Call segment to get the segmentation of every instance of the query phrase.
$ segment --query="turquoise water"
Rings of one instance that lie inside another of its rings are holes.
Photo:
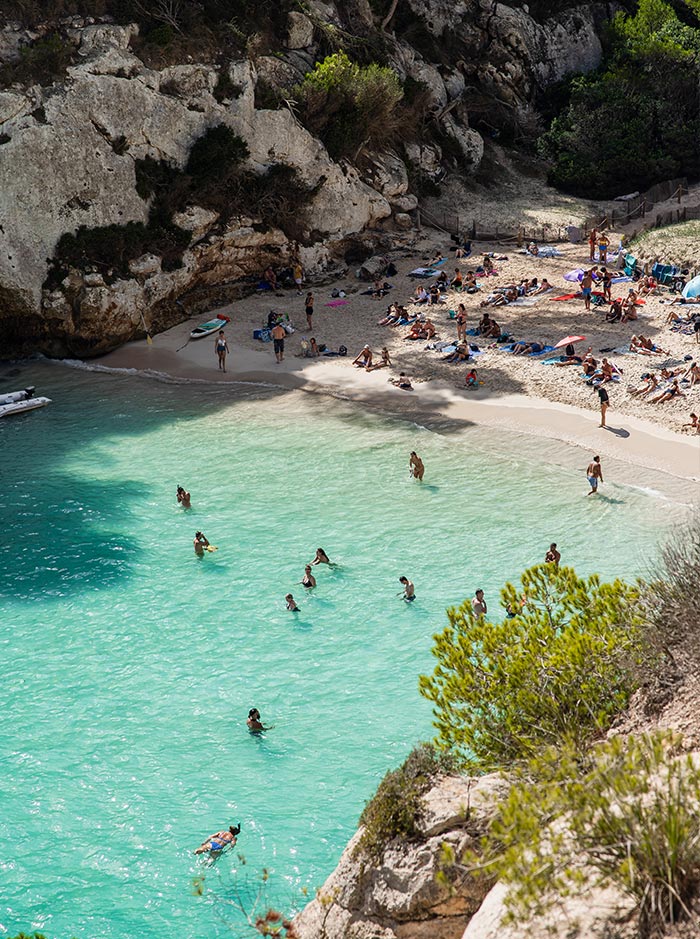
[[[0,563],[0,702],[3,718],[0,733],[0,935],[38,928],[56,939],[127,939],[232,935],[224,920],[240,922],[226,903],[237,888],[249,903],[254,879],[264,867],[271,872],[264,901],[291,911],[330,874],[379,778],[431,731],[429,706],[417,694],[417,675],[431,668],[431,635],[444,624],[444,609],[483,587],[493,609],[501,582],[542,557],[552,539],[580,572],[635,576],[651,563],[660,532],[686,512],[681,484],[607,461],[605,498],[588,499],[583,469],[589,455],[563,446],[445,424],[427,428],[382,418],[322,397],[162,383],[36,364],[11,377],[0,369],[0,392],[32,382],[55,402],[46,409],[0,422],[0,516],[4,530]],[[245,865],[233,853],[208,870],[191,853],[204,836],[235,821],[243,823],[239,844]],[[296,585],[319,544],[340,567],[316,570],[319,586],[312,596]],[[246,733],[245,714],[255,704],[276,728],[261,739]],[[407,477],[408,452],[415,447],[427,465],[424,486]],[[199,527],[220,550],[198,560],[191,541]],[[410,606],[396,598],[404,572],[415,581],[418,600]],[[174,501],[178,482],[192,490],[193,509],[185,513]],[[287,613],[283,597],[291,589],[302,613]],[[194,896],[193,878],[206,873],[204,897]]]

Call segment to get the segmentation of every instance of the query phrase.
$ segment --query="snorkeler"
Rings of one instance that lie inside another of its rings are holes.
[[[293,595],[290,593],[285,596],[286,606],[286,610],[293,612],[299,612],[299,608],[294,599]]]
[[[311,571],[311,565],[306,565],[305,569],[305,573],[303,578],[300,584],[306,588],[309,589],[316,587],[316,580]]]
[[[404,597],[402,598],[407,602],[411,602],[415,600],[415,588],[413,583],[406,576],[402,576],[398,579],[404,587],[403,593],[397,594]]]
[[[210,544],[207,538],[199,531],[197,531],[194,540],[194,549],[196,556],[203,557],[205,549],[209,548]]]
[[[237,836],[241,830],[240,822],[236,827],[230,826],[228,830],[220,831],[210,836],[195,850],[195,854],[207,853],[214,855],[228,847],[236,844]]]
[[[191,508],[191,498],[190,493],[183,488],[184,487],[177,485],[177,500],[180,505],[184,508]]]

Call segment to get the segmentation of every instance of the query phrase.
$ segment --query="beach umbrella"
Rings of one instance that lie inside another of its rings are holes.
[[[682,294],[684,298],[692,298],[700,296],[700,274],[689,281],[684,288]]]
[[[561,347],[581,341],[585,341],[586,337],[584,336],[567,336],[556,344],[553,348],[557,349]]]
[[[578,268],[571,271],[564,275],[564,279],[568,281],[575,282],[579,282],[582,280],[584,272],[583,269]]]

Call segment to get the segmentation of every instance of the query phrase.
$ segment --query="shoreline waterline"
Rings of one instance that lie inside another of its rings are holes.
[[[460,392],[457,387],[436,380],[414,384],[414,392],[405,392],[388,383],[384,370],[371,372],[339,367],[332,359],[285,361],[279,369],[267,367],[269,360],[265,353],[242,349],[229,358],[229,370],[223,375],[201,361],[205,346],[187,347],[189,353],[178,358],[173,348],[157,348],[142,341],[130,343],[92,363],[79,360],[52,360],[64,365],[95,371],[122,373],[166,382],[277,388],[326,395],[398,418],[418,414],[424,419],[441,418],[554,440],[608,457],[684,479],[700,481],[700,436],[684,438],[679,434],[637,417],[608,412],[608,430],[598,427],[598,412],[523,394],[506,394],[495,397],[480,391]],[[172,346],[182,338],[181,325],[158,337],[167,337],[167,345]]]

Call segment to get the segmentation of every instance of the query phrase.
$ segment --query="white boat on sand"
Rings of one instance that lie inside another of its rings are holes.
[[[46,406],[47,404],[51,403],[51,399],[44,397],[34,397],[34,385],[25,389],[0,395],[0,418]]]

